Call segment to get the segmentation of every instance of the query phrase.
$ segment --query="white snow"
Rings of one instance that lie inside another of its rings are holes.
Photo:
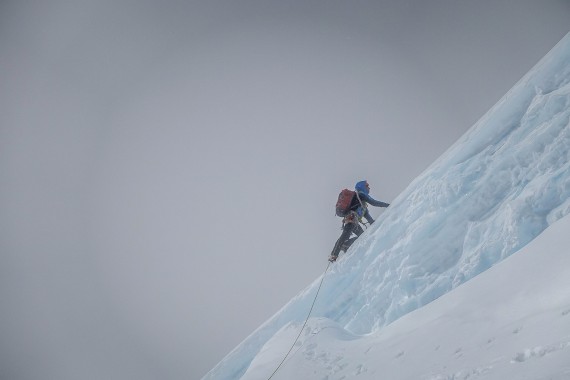
[[[357,336],[348,332],[335,322],[324,318],[312,318],[288,359],[272,379],[381,379],[450,380],[482,378],[488,380],[519,379],[570,379],[570,263],[570,215],[552,226],[518,253],[451,292],[372,334]],[[288,324],[268,341],[241,380],[267,379],[283,358],[299,331],[300,324]]]
[[[569,218],[557,222],[570,212],[570,33],[454,145],[410,185],[375,223],[327,273],[310,321],[288,360],[273,379],[375,379],[380,378],[399,379],[560,379],[570,379],[570,263],[567,255]],[[304,322],[319,283],[318,278],[224,358],[204,379],[267,379],[290,347]],[[502,262],[516,251],[520,253]]]

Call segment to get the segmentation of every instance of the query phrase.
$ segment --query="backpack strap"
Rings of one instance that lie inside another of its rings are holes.
[[[363,210],[366,211],[367,209],[366,205],[360,198],[358,190],[357,189],[356,194],[357,198]],[[361,219],[360,216],[359,219]]]

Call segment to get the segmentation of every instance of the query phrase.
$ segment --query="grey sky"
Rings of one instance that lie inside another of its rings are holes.
[[[327,256],[341,230],[332,208],[339,190],[367,178],[377,199],[390,202],[498,100],[523,75],[570,30],[570,1],[242,1],[96,1],[56,1],[5,1],[0,4],[0,261],[0,379],[198,379],[243,339],[325,269]],[[381,218],[381,210],[372,209],[373,216]]]

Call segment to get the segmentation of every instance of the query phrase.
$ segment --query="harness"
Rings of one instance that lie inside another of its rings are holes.
[[[348,215],[343,218],[343,225],[342,223],[343,229],[345,224],[352,223],[361,223],[365,226],[367,226],[367,223],[362,221],[362,217],[366,212],[367,211],[367,207],[366,203],[361,201],[358,190],[357,192],[356,190],[356,196],[361,207],[363,211],[362,216],[359,215],[356,211],[352,211],[352,209],[348,214]]]

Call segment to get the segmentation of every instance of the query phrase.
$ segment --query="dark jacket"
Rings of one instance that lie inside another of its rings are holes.
[[[376,200],[369,195],[369,190],[366,185],[368,181],[361,181],[356,184],[355,189],[357,195],[353,197],[351,204],[350,209],[351,210],[356,212],[359,218],[364,217],[371,225],[374,221],[367,209],[367,205],[369,204],[376,207],[387,207],[390,205],[388,203]]]

